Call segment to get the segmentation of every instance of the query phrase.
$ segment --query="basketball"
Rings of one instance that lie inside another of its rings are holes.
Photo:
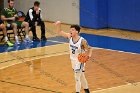
[[[78,58],[79,62],[84,63],[86,63],[87,62],[89,58],[87,54],[85,53],[80,53],[78,56]]]

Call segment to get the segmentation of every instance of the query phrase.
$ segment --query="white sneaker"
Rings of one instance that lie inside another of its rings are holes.
[[[25,43],[29,42],[27,43],[33,43],[33,41],[29,38],[25,38],[24,41]]]
[[[19,40],[16,40],[15,44],[18,45],[20,44]]]

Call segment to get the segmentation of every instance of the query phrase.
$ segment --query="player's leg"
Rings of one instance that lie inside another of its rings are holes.
[[[85,77],[84,70],[81,75],[81,84],[85,91],[85,93],[90,93],[89,90],[87,81]]]
[[[27,22],[23,22],[20,24],[18,25],[22,25],[20,26],[25,28],[26,37],[25,35],[25,37],[24,42],[28,42],[32,43],[34,41],[30,40],[29,33],[29,23]]]
[[[85,76],[85,64],[86,66],[85,62],[82,66],[82,70],[81,79],[81,84],[85,91],[85,93],[91,93],[89,92],[88,83]]]
[[[41,40],[46,41],[44,40],[48,40],[47,39],[45,35],[45,25],[43,21],[40,21],[39,24],[41,27]]]
[[[0,25],[0,30],[1,28],[5,37],[5,41],[9,41],[8,40],[6,29],[6,27],[2,22]]]
[[[31,28],[31,29],[33,36],[33,41],[39,41],[40,40],[37,36],[36,32],[36,28],[35,23],[30,21],[29,24],[29,25]]]
[[[7,36],[6,27],[3,23],[0,23],[0,29],[2,29],[4,36]],[[7,39],[8,41],[8,38]]]
[[[2,22],[0,25],[0,29],[2,29],[4,35],[4,39],[8,46],[11,46],[9,47],[13,46],[13,43],[10,42],[7,36],[6,27]]]
[[[16,42],[14,43],[19,44],[20,44],[17,34],[17,24],[13,22],[14,23],[9,23],[13,29],[15,36],[15,38]]]
[[[81,82],[80,78],[81,78],[82,71],[75,71],[75,75],[76,87],[75,85],[76,89],[76,93],[80,93],[81,87]]]
[[[25,31],[27,37],[29,37],[29,26],[28,22],[22,22],[21,25],[21,27],[24,27]],[[20,25],[20,24],[19,23],[19,25]]]

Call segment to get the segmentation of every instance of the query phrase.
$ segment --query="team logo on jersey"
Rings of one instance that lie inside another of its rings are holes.
[[[72,52],[72,54],[75,54],[75,52],[78,48],[78,47],[71,45],[70,45]]]

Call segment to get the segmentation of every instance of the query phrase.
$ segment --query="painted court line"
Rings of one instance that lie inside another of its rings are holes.
[[[139,53],[135,53],[122,51],[118,50],[109,49],[96,47],[92,47],[92,48],[99,49],[103,49],[111,51],[115,51],[119,52],[126,53],[134,54],[135,56],[135,54],[140,55]],[[65,44],[63,43],[68,44],[70,43],[63,42],[52,40],[47,40],[53,42]]]
[[[63,93],[61,92],[60,92],[53,90],[42,88],[28,85],[20,84],[21,83],[10,82],[2,80],[0,80],[0,82],[5,83],[6,83],[19,86],[30,88],[44,91],[48,92],[57,93]]]
[[[131,90],[137,90],[137,89],[140,89],[140,82],[135,83],[135,85],[129,83],[129,84],[126,84],[126,85],[121,85],[116,87],[107,88],[107,89],[100,89],[100,90],[93,91],[91,93],[108,93],[108,91],[112,91],[112,92],[109,92],[109,93],[120,93],[120,91],[119,92],[116,91],[123,88],[130,88],[131,87],[132,89]],[[125,91],[125,89],[124,90],[123,89],[121,93],[126,93]],[[139,93],[140,91],[136,92]],[[131,93],[131,91],[129,93]],[[128,93],[128,92],[127,93]],[[134,92],[133,93],[134,93]]]
[[[56,52],[48,54],[43,54],[31,56],[26,57],[22,58],[18,56],[15,56],[21,59],[29,58],[33,58],[35,59],[31,59],[33,60],[41,58],[45,58],[43,57],[48,55],[52,56],[50,55],[54,56],[56,54],[69,54],[69,52],[67,51],[64,51],[60,52]],[[9,63],[7,62],[13,61],[18,59],[16,58],[14,59],[8,60],[0,62],[0,64]],[[38,58],[34,58],[35,57],[40,57]],[[9,54],[12,55],[13,57],[14,53],[13,55],[11,54]]]
[[[30,61],[37,60],[35,59],[40,59],[46,57],[59,56],[60,55],[69,54],[69,52],[67,51],[58,52],[60,51],[48,54],[39,55],[39,57],[38,56],[38,55],[35,56],[39,58],[36,58],[29,60]],[[16,63],[15,61],[14,63],[7,66],[1,67],[0,69],[4,69],[9,67],[12,66],[22,63],[23,63],[23,59],[25,58],[19,58],[21,57],[17,58],[16,59],[16,60],[20,60],[21,62]],[[46,46],[46,48],[49,47],[54,47],[58,45],[62,45],[63,44],[58,44],[56,45]],[[17,52],[18,51],[13,51],[13,53]],[[23,51],[25,50],[21,50],[19,51]],[[13,56],[12,53],[11,55]],[[7,62],[6,60],[5,62]],[[10,62],[9,60],[8,62]],[[41,46],[41,48],[42,48],[42,47]],[[17,57],[18,57],[18,56],[17,55]],[[26,58],[27,58],[27,57],[26,56]]]
[[[59,56],[61,55],[70,54],[68,52],[66,53],[65,51],[64,53],[52,54],[49,55],[49,54],[44,57],[48,57]],[[8,67],[16,65],[22,63],[26,63],[22,61],[17,63],[16,63],[8,65],[8,66],[1,67],[0,70],[3,69],[8,68]],[[40,58],[35,58],[27,61],[32,61],[38,59],[45,58],[43,57],[38,57]],[[23,57],[22,59],[24,59]],[[18,58],[17,60],[19,60]]]
[[[106,50],[119,52],[132,54],[135,55],[140,55],[139,53],[126,52],[125,51],[115,50],[103,48],[95,47],[91,47],[97,49],[102,49]]]
[[[63,44],[68,42],[63,42],[52,40],[46,40],[48,41],[56,43],[60,43]]]

